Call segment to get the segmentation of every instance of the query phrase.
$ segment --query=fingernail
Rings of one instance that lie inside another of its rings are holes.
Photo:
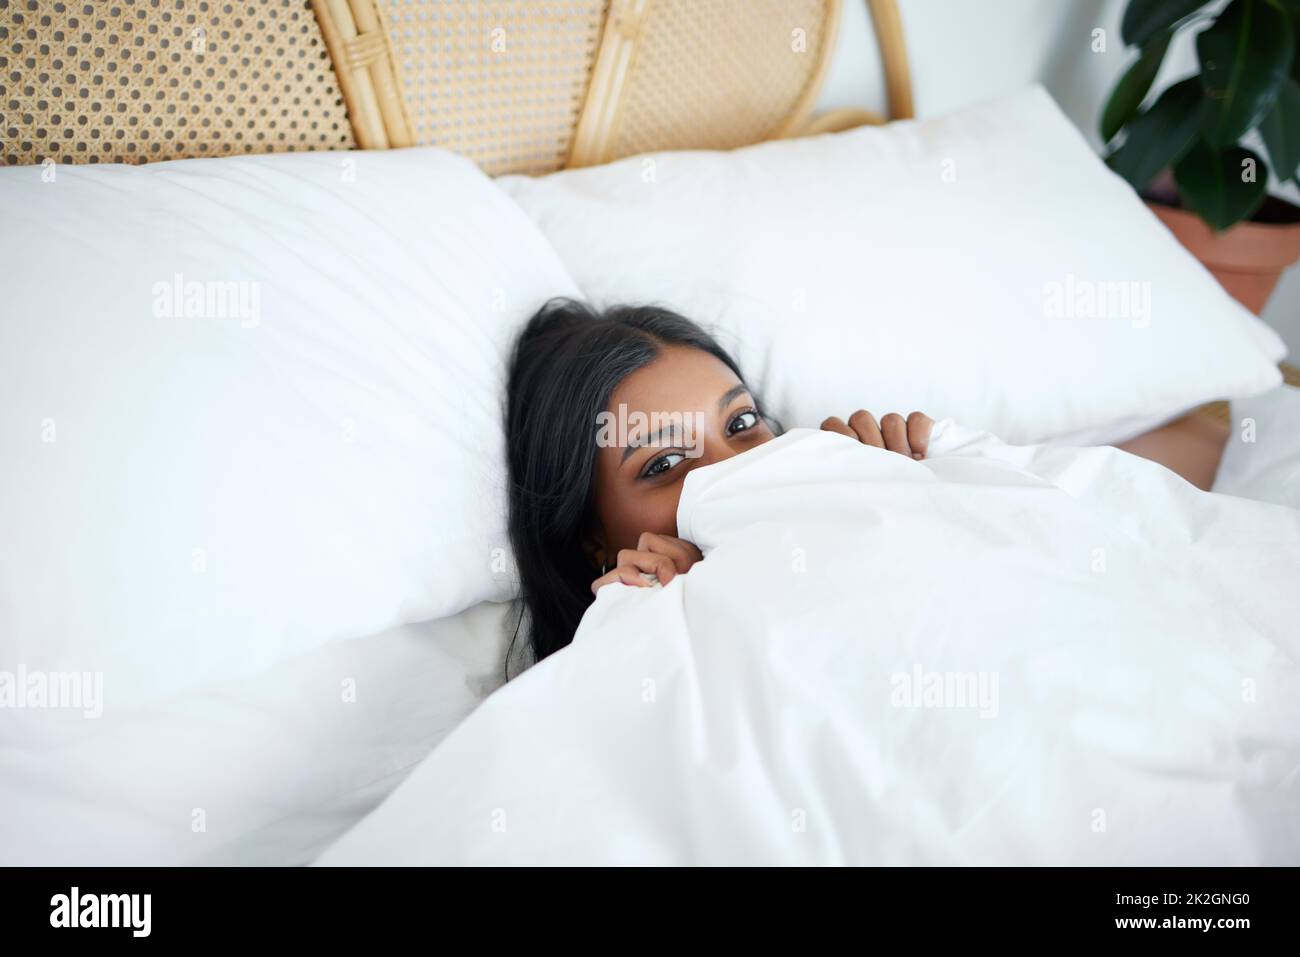
[[[922,460],[924,457],[922,453],[913,453],[912,457],[916,460]]]

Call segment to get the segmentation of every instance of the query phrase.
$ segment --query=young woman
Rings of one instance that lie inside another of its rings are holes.
[[[520,578],[523,611],[519,626],[527,628],[534,662],[569,644],[597,589],[616,583],[644,587],[646,572],[665,584],[703,558],[698,547],[677,537],[676,511],[688,472],[739,454],[774,438],[773,426],[734,360],[700,327],[676,313],[654,306],[619,306],[600,312],[581,302],[559,299],[547,303],[528,323],[517,341],[508,380],[506,436],[509,478],[509,531]],[[1192,415],[1118,446],[1164,465],[1205,490],[1212,484],[1227,431],[1209,433]],[[920,460],[926,454],[934,420],[923,413],[874,415],[860,409],[844,419],[829,417],[820,427]],[[653,433],[601,428],[602,418],[622,423],[663,413],[678,413],[681,421]]]
[[[560,299],[549,302],[530,320],[517,341],[508,380],[506,435],[509,477],[509,530],[520,579],[523,616],[535,662],[568,644],[597,589],[618,582],[633,586],[646,586],[645,572],[665,584],[703,558],[697,546],[677,537],[676,513],[685,477],[692,470],[729,458],[774,438],[773,427],[734,360],[700,327],[670,310],[652,306],[618,306],[599,313],[581,302]],[[924,414],[874,416],[860,409],[846,418],[828,418],[821,427],[916,459],[924,457],[934,421]],[[626,425],[655,421],[666,424],[649,430]]]

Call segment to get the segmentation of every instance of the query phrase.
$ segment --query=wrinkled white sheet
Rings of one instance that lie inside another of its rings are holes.
[[[322,856],[320,864],[496,863],[787,864],[1299,864],[1300,856],[1300,511],[1197,490],[1166,469],[1112,448],[1012,447],[946,420],[937,425],[931,457],[921,463],[828,433],[796,430],[742,456],[691,473],[679,507],[679,533],[702,547],[706,560],[664,588],[603,588],[572,643],[490,697],[376,810]]]

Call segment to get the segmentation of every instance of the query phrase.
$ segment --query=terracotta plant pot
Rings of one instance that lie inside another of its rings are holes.
[[[1300,208],[1271,196],[1254,221],[1242,222],[1218,234],[1195,214],[1180,208],[1148,199],[1146,203],[1187,249],[1207,267],[1231,295],[1257,315],[1262,312],[1283,271],[1300,258]]]

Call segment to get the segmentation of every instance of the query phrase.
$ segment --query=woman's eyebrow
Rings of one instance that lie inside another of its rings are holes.
[[[747,386],[742,382],[733,387],[721,396],[718,402],[718,411],[721,412],[737,397],[748,392]]]
[[[671,423],[649,435],[644,439],[628,443],[624,448],[619,466],[625,464],[632,454],[642,448],[657,448],[665,435],[673,435],[676,431],[676,425]]]

